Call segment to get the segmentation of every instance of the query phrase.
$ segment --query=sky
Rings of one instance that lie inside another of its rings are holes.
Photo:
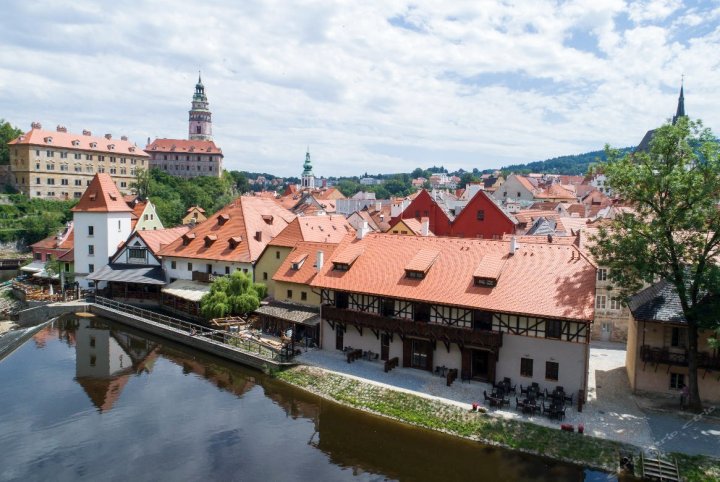
[[[684,2],[676,0],[605,0],[492,2],[483,0],[393,1],[383,0],[304,2],[273,0],[140,1],[12,1],[3,2],[0,35],[0,117],[27,131],[34,120],[53,130],[59,123],[72,132],[127,135],[142,148],[149,138],[187,138],[188,109],[200,69],[213,116],[213,137],[223,151],[225,168],[299,177],[308,146],[316,176],[336,176],[402,172],[438,164],[451,169],[484,169],[601,149],[607,143],[615,147],[635,146],[647,130],[659,126],[674,114],[681,78],[684,74],[686,112],[720,133],[720,0]]]

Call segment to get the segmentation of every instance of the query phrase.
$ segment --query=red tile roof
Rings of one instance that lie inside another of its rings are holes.
[[[33,250],[38,249],[47,249],[68,250],[73,248],[74,238],[74,224],[70,222],[69,227],[59,236],[50,236],[33,244],[30,246]]]
[[[535,185],[526,177],[525,176],[517,175],[516,177],[519,183],[524,187],[533,193],[537,191],[537,189]]]
[[[132,213],[133,209],[128,206],[109,174],[105,173],[97,173],[93,178],[90,184],[85,191],[77,205],[70,211],[74,212],[128,212]]]
[[[70,250],[58,258],[59,261],[68,262],[74,262],[74,249],[70,249]]]
[[[576,194],[568,189],[558,184],[554,184],[547,189],[539,193],[535,193],[535,198],[540,199],[565,199],[574,201],[578,200]]]
[[[437,249],[422,248],[418,251],[415,254],[405,266],[405,270],[410,271],[419,271],[424,273],[428,271],[436,260],[440,253]]]
[[[338,244],[350,233],[354,234],[354,229],[351,227],[346,218],[340,215],[319,215],[317,216],[304,216],[298,217],[293,220],[271,241],[267,244],[274,246],[294,247],[300,242],[306,241]]]
[[[141,157],[149,157],[144,151],[128,140],[101,137],[97,136],[45,130],[34,128],[8,143],[12,145],[30,145],[41,146],[48,149],[57,148],[61,148],[94,151],[100,153],[106,153],[118,155],[124,154]]]
[[[316,287],[426,302],[446,304],[502,312],[554,318],[592,320],[594,316],[595,266],[573,245],[531,243],[521,244],[514,255],[509,254],[509,241],[503,241],[433,237],[412,237],[370,233],[361,240],[354,240],[341,244],[310,285]],[[473,274],[486,256],[503,258],[505,263],[496,287],[475,286]],[[422,280],[405,277],[405,268],[419,250],[437,250],[439,255]],[[333,270],[333,262],[350,258],[350,251],[357,257],[348,271]]]
[[[157,230],[150,230],[138,231],[137,234],[144,242],[153,254],[157,254],[162,247],[168,245],[189,231],[190,227],[186,225],[172,228]]]
[[[174,257],[252,263],[255,262],[267,244],[272,240],[295,218],[293,214],[279,206],[274,200],[251,196],[241,196],[202,223],[197,225],[185,235],[190,241],[185,245],[181,237],[159,251],[159,255]],[[217,235],[217,240],[207,244],[205,240],[206,235]],[[272,222],[263,221],[263,214],[272,216]],[[239,235],[243,239],[238,243],[228,242]],[[229,219],[221,223],[219,219],[225,215]]]
[[[317,273],[316,265],[318,251],[323,251],[325,263],[332,255],[338,244],[307,242],[300,242],[286,258],[272,277],[273,281],[279,281],[306,284],[310,283]],[[292,269],[292,264],[301,259],[306,259],[300,268],[297,270]]]
[[[222,152],[220,148],[217,147],[213,141],[207,140],[195,140],[173,139],[156,139],[145,148],[145,151],[150,152],[154,151],[159,152],[190,153],[195,153],[199,154],[204,153],[218,154]]]

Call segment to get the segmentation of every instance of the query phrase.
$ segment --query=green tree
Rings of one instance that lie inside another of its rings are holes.
[[[10,162],[10,151],[7,143],[13,140],[24,133],[23,131],[13,126],[8,122],[3,119],[0,119],[0,165],[8,165]]]
[[[675,125],[667,124],[656,130],[648,152],[638,152],[623,156],[617,151],[606,148],[609,161],[603,168],[608,178],[608,184],[619,197],[629,202],[636,212],[619,215],[608,229],[601,228],[591,251],[600,265],[608,267],[610,277],[625,298],[637,292],[644,284],[663,279],[672,284],[677,291],[687,324],[688,340],[688,371],[689,407],[695,410],[702,409],[698,386],[698,338],[700,329],[717,330],[720,326],[720,301],[720,269],[717,262],[720,251],[720,160],[718,142],[709,129],[704,129],[700,121],[691,121],[683,116]]]
[[[142,168],[137,168],[136,171],[135,180],[130,187],[134,191],[136,195],[142,199],[147,199],[150,194],[150,180],[151,178],[150,171]]]
[[[225,276],[215,279],[211,285],[210,292],[203,296],[200,302],[200,309],[203,316],[209,319],[237,315],[244,315],[254,311],[259,307],[261,296],[266,294],[265,286],[259,283],[253,284],[251,278],[246,274],[240,271],[236,271],[229,276]]]
[[[461,180],[458,187],[460,188],[464,188],[466,187],[468,183],[474,183],[479,182],[479,178],[469,172],[465,172],[461,177]]]

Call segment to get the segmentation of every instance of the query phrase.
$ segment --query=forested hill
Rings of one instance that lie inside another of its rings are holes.
[[[542,161],[537,161],[524,164],[516,164],[503,167],[502,170],[518,173],[525,173],[530,172],[560,174],[577,175],[584,175],[591,164],[606,161],[605,150],[599,150],[580,154],[562,156]],[[620,148],[621,154],[625,154],[631,151],[632,147]]]

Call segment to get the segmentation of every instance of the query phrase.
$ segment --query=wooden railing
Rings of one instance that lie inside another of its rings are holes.
[[[289,347],[277,348],[269,344],[253,338],[248,334],[244,336],[223,330],[212,329],[189,321],[183,320],[98,296],[88,298],[89,302],[118,311],[145,319],[182,331],[187,332],[189,336],[199,337],[221,343],[255,356],[278,362],[289,362],[295,355]]]
[[[653,347],[646,345],[642,345],[640,352],[641,361],[649,363],[674,365],[681,366],[688,366],[688,357],[686,352],[673,352],[667,347]],[[697,358],[698,368],[715,369],[720,370],[720,359],[717,355],[706,352],[699,352]]]
[[[459,343],[465,345],[473,345],[496,349],[502,346],[502,333],[483,330],[472,330],[455,326],[385,317],[378,315],[338,308],[330,305],[323,305],[322,310],[323,319],[333,322],[352,325],[361,328],[365,327],[369,329],[420,337],[450,343]]]

